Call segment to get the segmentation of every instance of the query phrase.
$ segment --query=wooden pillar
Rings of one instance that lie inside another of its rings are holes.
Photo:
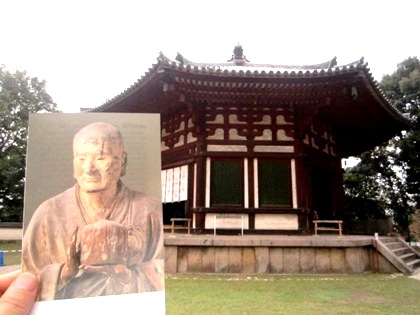
[[[195,168],[193,163],[189,163],[191,164],[188,164],[188,189],[187,196],[188,196],[186,204],[186,217],[192,219],[193,219],[193,213],[191,209],[196,207],[195,200],[195,176],[196,176],[195,172]]]
[[[248,197],[249,207],[251,208],[255,208],[255,198],[254,193],[255,189],[254,176],[254,158],[250,157],[249,156],[247,165],[248,173],[248,178],[243,179],[248,181]],[[249,211],[248,217],[249,227],[250,231],[255,229],[255,212],[253,211]]]
[[[303,158],[295,158],[296,178],[297,200],[297,204],[299,208],[303,208],[305,209],[309,208],[311,192],[310,189],[311,188],[309,174],[308,170]]]
[[[336,219],[341,219],[342,217],[344,205],[344,197],[343,174],[343,169],[337,167],[334,171],[332,181],[332,188],[333,192],[332,197],[332,205],[333,217]]]
[[[196,209],[205,209],[206,185],[206,148],[205,125],[205,104],[199,104],[195,107],[196,111],[196,132],[197,136],[196,159],[196,188],[195,186],[196,192]],[[205,226],[205,212],[199,210],[196,214],[196,229],[200,231],[204,230]]]

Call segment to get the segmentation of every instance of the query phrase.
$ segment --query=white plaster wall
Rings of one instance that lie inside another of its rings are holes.
[[[271,123],[271,119],[270,115],[265,115],[262,117],[262,121],[258,122],[256,122],[253,124],[260,125],[270,125]]]
[[[254,147],[254,151],[257,152],[264,152],[283,153],[293,153],[294,151],[294,147],[292,146],[272,146],[268,145],[266,146],[260,145],[258,145]]]
[[[264,230],[264,229],[289,230],[298,230],[298,218],[296,214],[255,214],[255,229],[259,229]]]
[[[239,135],[237,129],[229,129],[229,140],[246,140],[246,137],[244,136]]]
[[[185,141],[184,139],[184,135],[180,135],[179,137],[179,141],[173,146],[175,147],[179,147],[183,145],[184,145]]]
[[[215,218],[216,216],[216,228],[229,228],[240,229],[242,224],[243,219],[243,229],[249,229],[249,220],[247,214],[237,214],[215,213],[207,213],[205,219],[205,229],[214,229]]]
[[[193,136],[192,132],[189,132],[187,136],[187,143],[191,143],[197,141],[197,138]]]
[[[287,122],[286,123],[284,116],[282,115],[277,115],[276,118],[276,124],[281,125],[286,125],[284,124],[288,125],[293,123]]]
[[[269,129],[264,129],[263,132],[264,133],[260,136],[255,137],[255,140],[270,141],[272,140],[272,131]]]
[[[246,124],[246,122],[240,121],[238,119],[237,115],[231,114],[233,115],[229,115],[229,123],[232,124]]]
[[[277,138],[278,140],[289,141],[293,140],[293,137],[289,137],[287,136],[285,130],[283,129],[281,129],[277,131]]]
[[[207,147],[207,151],[212,152],[247,152],[247,147],[244,145],[208,145]]]
[[[206,123],[211,124],[223,124],[224,122],[224,118],[222,114],[218,114],[214,117],[216,118],[212,121],[209,121]]]
[[[207,139],[212,140],[223,140],[224,136],[224,132],[223,129],[219,128],[215,130],[215,134],[207,137]]]

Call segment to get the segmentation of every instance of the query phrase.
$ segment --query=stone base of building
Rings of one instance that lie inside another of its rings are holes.
[[[335,273],[358,274],[368,272],[397,273],[400,272],[373,248],[373,237],[359,236],[345,236],[341,237],[329,235],[313,236],[247,235],[241,236],[165,234],[165,270],[167,274],[186,273],[223,273],[274,274],[321,273]]]

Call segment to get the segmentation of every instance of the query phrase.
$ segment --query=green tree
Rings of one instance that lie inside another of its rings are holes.
[[[29,113],[52,112],[56,111],[56,105],[46,91],[46,82],[38,79],[29,77],[26,72],[16,71],[14,74],[7,71],[4,66],[0,66],[0,184],[0,221],[21,221],[22,217],[24,186],[26,154],[27,130]]]
[[[360,157],[360,162],[355,167],[347,169],[344,175],[344,180],[346,199],[346,212],[347,218],[356,219],[366,219],[381,218],[387,215],[392,215],[397,230],[406,234],[416,205],[420,202],[419,180],[420,176],[419,145],[420,132],[419,128],[420,106],[420,63],[416,57],[407,59],[401,63],[393,74],[384,76],[381,82],[381,87],[392,104],[404,114],[411,122],[408,128],[393,138],[386,144],[364,153]]]
[[[420,148],[420,61],[415,57],[406,60],[399,65],[397,70],[394,74],[385,76],[382,81],[383,88],[387,96],[395,106],[407,116],[412,122],[410,128],[395,139],[395,146],[398,151],[398,163],[404,174],[407,187],[407,191],[413,198],[416,203],[418,208],[420,204]]]
[[[387,204],[385,196],[381,192],[381,187],[384,183],[383,179],[380,172],[385,166],[384,164],[388,164],[388,159],[384,155],[382,147],[378,147],[374,150],[364,153],[359,157],[360,162],[355,166],[346,170],[344,174],[344,178],[346,201],[345,215],[347,219],[357,220],[380,219],[387,217]]]

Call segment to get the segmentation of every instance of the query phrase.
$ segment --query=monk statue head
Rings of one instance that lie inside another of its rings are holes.
[[[120,132],[115,126],[101,122],[89,124],[89,125],[79,130],[74,137],[73,146],[73,158],[74,176],[83,192],[97,192],[115,189],[119,180],[125,173],[127,161],[127,156],[124,150],[124,145],[122,136]]]

